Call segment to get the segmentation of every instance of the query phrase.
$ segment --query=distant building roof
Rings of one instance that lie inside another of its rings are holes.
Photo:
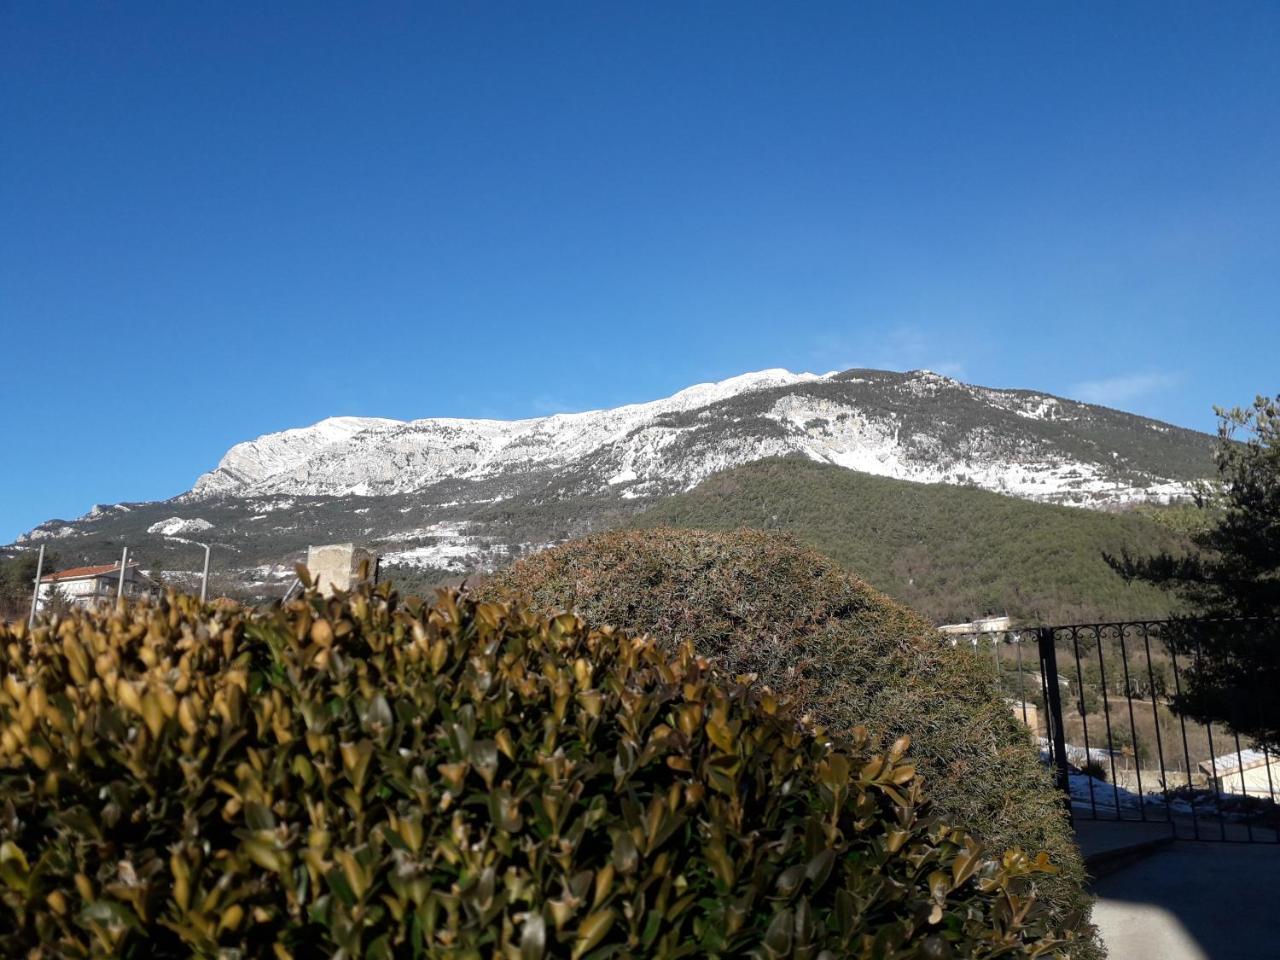
[[[1199,762],[1199,767],[1205,774],[1221,776],[1232,773],[1238,770],[1243,771],[1264,767],[1277,761],[1280,757],[1272,757],[1267,753],[1252,749],[1244,749],[1238,753],[1232,752],[1216,757],[1212,765],[1209,760]]]
[[[1066,743],[1064,752],[1069,762],[1079,767],[1083,767],[1089,762],[1106,763],[1116,752],[1104,748],[1090,747],[1087,751],[1083,746]],[[1036,737],[1037,741],[1043,754],[1051,749],[1050,741],[1044,737]]]
[[[970,622],[954,624],[942,625],[938,629],[944,633],[951,634],[970,634],[994,632],[1003,632],[1011,629],[1013,625],[1013,618],[1005,615],[985,617]]]
[[[40,582],[49,583],[67,580],[92,578],[109,574],[118,574],[120,566],[118,562],[112,564],[78,567],[43,575]],[[136,569],[137,564],[129,564],[128,569]]]

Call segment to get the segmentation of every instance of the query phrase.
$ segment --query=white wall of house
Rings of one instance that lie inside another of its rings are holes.
[[[1224,792],[1234,794],[1246,794],[1253,797],[1268,798],[1273,794],[1280,799],[1280,762],[1273,760],[1268,771],[1268,765],[1264,763],[1249,767],[1242,771],[1236,770],[1219,775],[1220,789]]]
[[[42,583],[40,589],[40,597],[42,601],[48,598],[56,588],[58,593],[67,598],[79,600],[97,595],[102,583],[102,577],[89,577],[79,579],[59,581],[51,583]],[[111,586],[114,590],[114,578]]]
[[[55,590],[68,601],[81,605],[88,605],[100,600],[115,600],[119,581],[114,571],[90,576],[40,583],[38,606],[43,607]],[[128,567],[125,578],[125,596],[132,598],[145,594],[148,584],[135,567]]]
[[[1280,798],[1280,756],[1273,756],[1266,752],[1251,748],[1241,751],[1240,756],[1230,753],[1217,757],[1217,788],[1225,793],[1263,798]],[[1198,765],[1206,777],[1213,777],[1214,768],[1209,761],[1203,761]]]

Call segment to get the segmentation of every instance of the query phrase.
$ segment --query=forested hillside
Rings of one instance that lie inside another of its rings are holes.
[[[1169,597],[1145,585],[1126,585],[1102,560],[1103,551],[1177,549],[1186,544],[1178,532],[1141,514],[1100,512],[1036,503],[975,489],[942,484],[923,484],[874,476],[797,458],[774,458],[714,474],[690,492],[662,500],[634,521],[635,525],[727,529],[746,527],[785,531],[828,554],[887,593],[940,622],[954,622],[996,612],[1048,623],[1163,616],[1170,612]]]

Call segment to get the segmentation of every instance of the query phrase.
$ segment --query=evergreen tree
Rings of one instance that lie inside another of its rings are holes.
[[[31,550],[0,560],[0,619],[18,619],[26,616],[29,611],[37,566],[38,552]],[[43,573],[47,574],[57,569],[56,554],[46,552]]]
[[[1171,631],[1171,645],[1187,667],[1184,693],[1174,706],[1199,720],[1226,722],[1234,731],[1280,747],[1280,653],[1280,395],[1272,399],[1259,395],[1251,408],[1219,409],[1219,444],[1215,454],[1219,482],[1213,491],[1203,491],[1197,501],[1212,519],[1192,537],[1195,549],[1183,556],[1164,553],[1148,557],[1107,557],[1109,564],[1128,580],[1146,582],[1176,593],[1199,618],[1221,618],[1221,623],[1182,622]]]

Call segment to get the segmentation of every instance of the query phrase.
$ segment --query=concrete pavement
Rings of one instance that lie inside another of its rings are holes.
[[[1093,886],[1098,899],[1093,916],[1112,960],[1280,960],[1280,847],[1267,844],[1254,845],[1181,841],[1159,848],[1145,857],[1098,880]]]

